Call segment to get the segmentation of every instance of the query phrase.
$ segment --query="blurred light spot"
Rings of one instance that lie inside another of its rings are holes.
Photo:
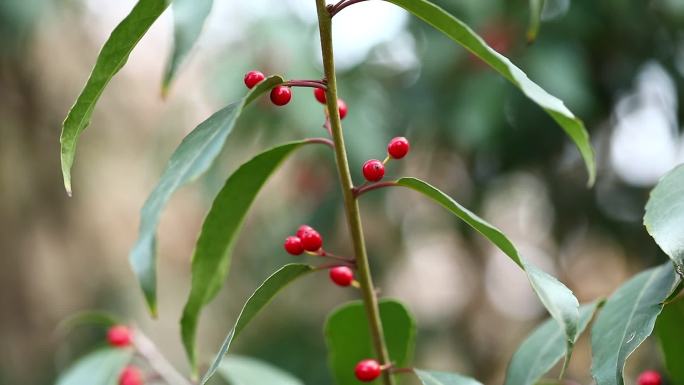
[[[620,98],[614,110],[615,125],[611,139],[610,158],[612,166],[621,179],[632,185],[647,186],[654,184],[659,178],[676,164],[678,141],[676,114],[677,97],[674,81],[666,71],[657,63],[651,62],[644,66],[637,77],[635,91]]]
[[[547,0],[544,5],[542,13],[542,21],[550,21],[564,16],[568,12],[570,5],[570,0]]]

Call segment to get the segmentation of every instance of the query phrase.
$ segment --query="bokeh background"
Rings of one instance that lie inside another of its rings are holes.
[[[206,177],[179,192],[165,211],[159,233],[160,319],[150,320],[126,258],[138,230],[138,212],[172,152],[185,134],[217,109],[243,94],[242,75],[252,68],[297,79],[322,77],[313,0],[218,1],[195,52],[165,101],[160,98],[161,74],[171,46],[172,20],[169,10],[153,27],[106,90],[80,145],[74,173],[74,198],[67,198],[60,178],[58,140],[61,123],[80,90],[107,35],[132,7],[134,0],[4,0],[0,2],[0,362],[1,384],[48,384],[76,357],[101,343],[102,330],[85,328],[66,336],[55,331],[58,323],[73,313],[91,309],[108,310],[146,330],[176,365],[187,369],[176,325],[189,288],[190,257],[199,228],[212,198],[232,169],[260,150],[286,140],[323,135],[321,109],[307,89],[296,90],[292,104],[277,109],[264,100],[248,110],[217,164]],[[541,36],[535,45],[526,45],[527,0],[444,0],[435,1],[460,17],[587,122],[598,157],[599,181],[590,189],[577,151],[553,121],[509,84],[442,35],[390,5],[374,1],[347,9],[335,19],[340,88],[351,110],[344,126],[354,171],[370,157],[382,159],[387,140],[401,134],[412,140],[412,153],[404,161],[390,163],[389,176],[413,175],[431,182],[508,233],[529,258],[564,281],[584,303],[608,295],[631,274],[665,259],[640,223],[649,190],[661,175],[684,159],[682,92],[684,88],[684,2],[677,0],[547,0]],[[384,295],[400,298],[413,310],[419,326],[415,366],[468,373],[489,384],[501,384],[509,358],[526,334],[547,315],[514,264],[443,210],[409,191],[378,191],[363,197],[363,217],[376,280]],[[200,336],[200,354],[208,361],[251,290],[277,267],[293,260],[281,248],[282,239],[304,222],[319,228],[331,249],[343,254],[351,252],[330,153],[309,148],[291,159],[260,195],[239,240],[226,287],[203,315]],[[358,294],[332,286],[323,274],[303,279],[280,296],[237,341],[235,352],[260,357],[287,369],[311,384],[330,384],[321,327],[327,312]],[[579,343],[569,371],[570,378],[589,384],[590,353],[586,336]],[[628,384],[640,369],[661,367],[657,347],[646,343],[628,365]]]

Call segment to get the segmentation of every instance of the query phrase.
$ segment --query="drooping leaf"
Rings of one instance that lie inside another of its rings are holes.
[[[682,229],[684,225],[684,165],[680,165],[664,176],[652,191],[646,207],[644,222],[646,229],[663,251],[674,261],[679,275],[684,277],[684,233]]]
[[[64,373],[57,380],[56,385],[116,385],[121,371],[130,361],[133,355],[132,349],[118,349],[108,348],[93,352],[83,357],[77,361]]]
[[[211,208],[205,219],[197,242],[192,260],[192,278],[190,295],[184,309],[181,321],[181,330],[185,347],[191,362],[195,362],[194,346],[198,319],[202,308],[216,295],[222,285],[230,266],[232,247],[242,226],[243,221],[257,194],[270,176],[288,155],[302,146],[313,142],[307,140],[284,144],[261,153],[238,168],[227,180],[225,184],[214,200]]]
[[[524,72],[516,66],[507,58],[492,48],[468,26],[438,6],[426,0],[386,0],[410,12],[467,49],[495,70],[521,90],[527,97],[546,111],[563,129],[576,145],[584,160],[589,177],[588,185],[593,185],[595,178],[595,164],[594,153],[590,143],[589,136],[582,121],[575,116],[565,105],[562,101],[548,93],[538,85],[530,80]]]
[[[172,53],[168,61],[164,76],[162,87],[162,95],[166,94],[171,82],[182,65],[187,56],[198,39],[208,16],[212,8],[213,0],[173,0],[172,8],[174,19],[174,45]]]
[[[65,187],[68,194],[71,195],[71,170],[74,160],[77,142],[79,137],[89,124],[93,111],[98,100],[108,83],[127,61],[130,53],[154,22],[168,6],[168,0],[139,0],[132,10],[113,31],[100,52],[95,65],[87,82],[77,100],[70,110],[63,124],[60,140],[61,146],[61,164]]]
[[[200,385],[204,385],[216,372],[220,366],[233,341],[257,314],[273,299],[276,294],[291,282],[300,277],[314,270],[312,266],[300,264],[288,264],[277,271],[265,280],[246,302],[235,323],[228,333],[208,371],[203,376]],[[183,336],[186,348],[194,361],[194,339],[189,341]]]
[[[679,299],[666,305],[657,320],[656,325],[656,331],[665,360],[666,367],[668,371],[670,379],[673,385],[684,385],[684,353],[684,300]]]
[[[419,369],[414,369],[415,374],[417,375],[423,385],[481,385],[483,384],[474,379],[453,373],[421,370]]]
[[[657,318],[663,307],[663,303],[677,285],[678,281],[671,261],[662,265],[643,271],[618,288],[608,300],[599,315],[592,329],[592,373],[598,385],[624,385],[623,370],[627,359],[652,332]]]
[[[360,360],[375,357],[367,319],[363,302],[355,301],[341,306],[332,312],[325,323],[325,333],[329,356],[328,360],[335,382],[339,385],[347,385],[364,384],[356,379],[354,375],[354,367]],[[394,300],[384,299],[379,302],[379,309],[390,360],[398,367],[403,367],[407,365],[412,357],[415,338],[415,323],[412,316],[402,304]],[[369,384],[381,383],[379,379]]]
[[[440,190],[425,182],[415,178],[402,178],[397,181],[397,185],[409,188],[421,193],[450,211],[489,240],[524,270],[534,291],[553,318],[558,322],[562,329],[568,346],[567,352],[570,353],[578,332],[579,315],[578,311],[579,303],[571,291],[557,279],[546,273],[524,259],[511,242],[501,231],[464,207]]]
[[[543,11],[545,0],[529,0],[530,15],[530,19],[527,32],[527,39],[528,43],[533,43],[536,39],[540,28],[541,22],[542,11]]]
[[[304,385],[302,381],[287,372],[264,361],[248,357],[230,355],[223,359],[218,369],[217,373],[231,385],[261,385],[265,384],[272,385]]]
[[[567,354],[567,346],[564,334],[557,321],[549,319],[536,328],[525,340],[514,354],[507,370],[505,385],[531,385],[535,384]],[[601,302],[596,302],[580,306],[580,320],[577,337],[585,330]]]
[[[188,134],[172,155],[157,185],[146,201],[141,211],[141,220],[138,238],[129,256],[129,260],[138,279],[152,314],[156,316],[156,230],[164,207],[174,192],[182,186],[198,177],[208,170],[222,149],[227,138],[231,132],[245,106],[262,94],[283,81],[281,77],[275,76],[267,79],[258,85],[241,100],[218,111]]]

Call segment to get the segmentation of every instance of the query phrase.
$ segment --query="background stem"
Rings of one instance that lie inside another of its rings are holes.
[[[378,361],[383,365],[391,364],[389,358],[384,338],[377,300],[368,261],[358,203],[353,193],[353,184],[349,167],[340,118],[337,106],[338,101],[333,49],[331,16],[324,0],[316,0],[322,51],[324,69],[328,84],[326,97],[329,114],[331,132],[335,146],[335,157],[344,199],[344,204],[357,264],[357,275],[368,320],[370,332]],[[393,379],[390,371],[383,371],[383,385],[393,385]]]

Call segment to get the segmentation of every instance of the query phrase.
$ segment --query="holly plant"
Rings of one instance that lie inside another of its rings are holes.
[[[505,385],[564,383],[564,374],[579,336],[591,326],[592,373],[597,385],[624,385],[623,369],[629,356],[657,328],[672,383],[684,384],[682,339],[684,335],[684,301],[678,300],[684,274],[684,168],[679,167],[663,178],[651,195],[644,219],[645,227],[671,260],[635,275],[609,298],[580,304],[570,288],[529,261],[504,233],[439,189],[439,180],[432,183],[415,177],[385,178],[386,170],[401,162],[410,162],[410,137],[387,138],[387,149],[377,149],[378,157],[359,165],[349,165],[342,120],[352,113],[338,93],[332,34],[335,16],[350,6],[363,7],[364,0],[342,0],[332,5],[323,0],[308,0],[318,15],[323,72],[303,81],[253,70],[244,75],[245,96],[214,113],[187,135],[171,156],[168,165],[142,208],[138,238],[130,252],[130,262],[152,317],[157,315],[157,267],[156,234],[163,208],[179,188],[206,173],[223,150],[243,111],[267,93],[274,106],[285,106],[292,102],[295,88],[308,88],[323,106],[321,137],[299,139],[267,149],[242,164],[226,179],[204,219],[191,260],[191,286],[180,321],[181,339],[192,370],[185,374],[174,368],[141,329],[122,322],[108,321],[108,346],[79,360],[59,378],[58,385],[139,385],[145,383],[163,383],[172,385],[205,384],[216,375],[233,384],[254,385],[301,384],[297,378],[260,360],[229,354],[233,342],[282,289],[306,275],[328,273],[331,283],[358,293],[360,300],[341,305],[329,315],[324,328],[329,355],[328,363],[336,385],[350,385],[365,382],[394,385],[405,376],[414,375],[425,385],[476,385],[480,382],[466,375],[413,367],[411,360],[415,336],[415,322],[409,310],[398,299],[382,298],[374,285],[363,230],[359,201],[367,194],[388,188],[407,189],[444,208],[494,245],[520,269],[550,316],[523,341],[509,362]],[[336,168],[350,240],[349,249],[332,250],[325,244],[326,235],[307,225],[293,226],[291,235],[284,235],[284,252],[297,257],[311,256],[314,263],[288,263],[270,275],[246,301],[211,362],[200,362],[195,344],[201,312],[221,290],[230,269],[233,249],[245,218],[260,190],[286,159],[297,151],[309,151],[315,146],[330,152],[330,167]],[[518,89],[555,121],[576,147],[587,169],[589,188],[595,181],[595,158],[584,124],[558,99],[528,78],[522,70],[494,49],[462,21],[428,0],[384,0],[410,13],[468,51]],[[140,0],[106,40],[86,85],[65,119],[61,136],[61,163],[67,194],[72,195],[72,166],[79,137],[87,127],[96,104],[107,84],[126,62],[137,43],[170,4],[170,0]],[[162,91],[167,92],[197,38],[212,7],[212,0],[173,0],[175,46],[163,77]],[[542,1],[531,1],[530,41],[537,35]],[[659,372],[644,371],[637,381],[642,385],[661,384]],[[542,380],[546,373],[562,361],[559,380]],[[365,181],[352,180],[351,167],[360,169]]]

